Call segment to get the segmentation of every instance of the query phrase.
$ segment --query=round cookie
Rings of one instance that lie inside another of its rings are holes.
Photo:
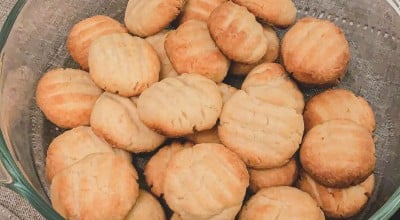
[[[53,207],[60,215],[67,219],[108,219],[123,220],[135,203],[139,193],[139,189],[137,181],[138,177],[135,169],[128,161],[116,156],[112,153],[101,153],[97,154],[91,154],[73,165],[65,169],[54,177],[52,183],[50,190],[50,194]]]
[[[281,220],[292,219],[322,220],[326,219],[325,218],[323,213],[317,204],[310,195],[293,187],[283,186],[278,187],[274,187],[263,189],[259,191],[247,201],[239,216],[239,220],[269,219]]]
[[[165,30],[157,34],[146,38],[145,40],[153,46],[153,47],[157,53],[161,62],[161,69],[159,79],[161,80],[168,77],[173,77],[178,75],[178,74],[173,67],[165,51],[164,43],[167,36],[170,31],[169,30]]]
[[[134,98],[130,99],[106,92],[104,92],[97,101],[93,109],[90,122],[94,132],[109,142],[117,147],[134,153],[147,152],[153,151],[165,141],[165,137],[153,131],[149,128],[139,119],[137,106],[133,100],[138,98]]]
[[[194,146],[189,142],[184,143],[174,142],[169,145],[163,147],[155,154],[151,158],[147,163],[145,167],[144,173],[146,181],[146,183],[150,186],[152,193],[159,197],[161,197],[164,193],[164,179],[167,167],[169,162],[174,155],[183,149]]]
[[[233,0],[233,2],[245,7],[256,16],[262,20],[262,21],[275,26],[283,28],[287,27],[291,25],[295,22],[296,18],[297,10],[295,5],[292,0]]]
[[[218,48],[211,37],[206,23],[202,21],[191,20],[184,23],[177,28],[177,30],[171,31],[168,35],[165,41],[165,50],[174,68],[179,74],[186,73],[195,73],[200,74],[216,82],[221,82],[226,76],[230,66],[230,62]]]
[[[177,77],[167,78],[153,85],[142,93],[138,100],[138,111],[140,119],[149,127],[165,135],[174,137],[188,135],[198,131],[210,129],[215,125],[221,111],[222,105],[222,99],[217,85],[212,81],[198,74],[183,74]]]
[[[125,23],[129,31],[133,34],[141,37],[145,37],[153,35],[159,32],[169,25],[179,14],[186,1],[184,0],[129,0],[125,13]]]
[[[303,167],[308,174],[314,179],[325,186],[332,187],[346,187],[358,184],[364,181],[373,172],[375,165],[375,148],[374,141],[369,131],[363,127],[349,120],[331,120],[314,127],[305,135],[300,151],[300,160]]]
[[[79,22],[73,26],[68,36],[67,41],[67,48],[72,58],[80,65],[82,69],[88,70],[89,66],[88,62],[89,48],[92,42],[99,37],[113,33],[126,33],[128,32],[124,25],[110,17],[102,15],[98,15],[85,19]]]
[[[36,100],[37,104],[47,118],[56,125],[63,128],[72,128],[89,124],[90,117],[93,106],[102,92],[91,79],[88,73],[84,71],[75,69],[54,69],[43,75],[38,84],[36,92]]]
[[[221,4],[227,1],[228,0],[188,0],[185,6],[182,11],[181,16],[180,22],[181,24],[189,20],[197,20],[207,22],[210,15],[213,10]]]
[[[168,165],[164,183],[164,197],[169,207],[183,219],[233,219],[239,211],[246,192],[249,179],[248,173],[245,165],[237,156],[222,145],[218,144],[198,144],[193,147],[184,149],[179,152],[173,157]]]
[[[254,169],[249,169],[250,181],[250,189],[254,192],[256,192],[263,188],[278,186],[290,186],[294,183],[297,178],[298,174],[297,164],[296,163],[296,159],[292,158],[289,162],[281,167],[260,170]]]
[[[344,34],[340,28],[330,21],[308,17],[299,20],[284,36],[282,42],[282,48],[281,52],[283,61],[287,71],[298,81],[304,85],[313,86],[334,85],[338,84],[345,74],[350,60],[350,54],[349,45]]]
[[[237,62],[252,64],[258,62],[265,54],[268,47],[268,43],[267,39],[264,35],[262,25],[257,22],[253,14],[250,13],[246,8],[233,3],[229,1],[227,1],[216,8],[211,14],[208,20],[208,27],[211,35],[214,40],[223,53],[229,58]]]
[[[305,108],[304,114],[305,130],[307,131],[315,126],[330,120],[339,119],[345,119],[350,120],[366,128],[372,133],[375,129],[375,120],[374,113],[371,107],[365,99],[355,95],[352,91],[341,89],[330,89],[315,96],[308,101]]]
[[[264,63],[255,67],[248,75],[245,79],[242,85],[242,89],[246,91],[249,95],[272,104],[289,108],[295,109],[297,113],[302,114],[304,107],[304,99],[303,95],[296,85],[287,75],[284,69],[280,64],[272,63]]]
[[[268,103],[250,95],[241,89],[233,95],[224,106],[220,118],[220,124],[218,128],[218,132],[221,142],[227,147],[239,155],[249,167],[259,169],[272,168],[282,166],[290,160],[299,147],[303,133],[303,119],[301,114],[299,114],[293,109]]]
[[[268,41],[268,46],[266,54],[257,62],[253,64],[248,64],[233,62],[230,70],[232,74],[237,75],[246,75],[255,67],[260,64],[265,63],[271,63],[275,61],[278,57],[279,55],[279,47],[280,49],[279,42],[280,44],[279,39],[274,29],[271,27],[267,25],[263,25],[263,32]]]
[[[90,47],[89,52],[89,60],[90,74],[93,80],[98,86],[107,91],[112,93],[116,93],[120,95],[129,97],[138,95],[152,84],[158,81],[160,69],[160,62],[156,52],[151,45],[144,40],[138,37],[133,37],[126,33],[122,33],[103,36],[95,40]]]
[[[164,211],[158,200],[151,195],[151,194],[144,190],[139,190],[139,195],[135,204],[131,210],[128,215],[124,220],[164,220],[166,219]]]
[[[324,212],[327,217],[334,218],[348,218],[357,214],[360,212],[367,202],[373,191],[374,187],[374,175],[370,175],[366,180],[358,185],[353,186],[346,188],[329,188],[322,185],[313,180],[311,177],[302,171],[300,179],[297,184],[300,189],[308,193],[316,200],[318,204]]]

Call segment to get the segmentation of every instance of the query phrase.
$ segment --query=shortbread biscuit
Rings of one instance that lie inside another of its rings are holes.
[[[253,68],[262,63],[271,63],[275,61],[278,58],[279,54],[279,39],[274,29],[271,27],[267,25],[263,25],[263,30],[264,34],[268,41],[268,46],[266,54],[259,61],[254,64],[248,64],[233,62],[230,70],[232,74],[237,75],[247,75]]]
[[[312,128],[305,136],[300,151],[300,160],[303,167],[308,174],[314,179],[325,186],[332,187],[346,187],[358,184],[364,181],[373,172],[375,165],[375,148],[374,141],[369,131],[363,127],[349,120],[331,120]]]
[[[166,218],[164,211],[158,200],[151,195],[151,194],[144,190],[139,190],[139,195],[135,204],[131,210],[128,215],[124,220],[165,220]]]
[[[140,119],[149,127],[164,135],[174,137],[188,135],[198,131],[210,129],[215,125],[221,111],[222,105],[222,99],[217,85],[212,81],[198,74],[183,74],[177,77],[167,78],[155,84],[141,94],[138,100],[138,111]]]
[[[79,22],[73,26],[68,36],[67,41],[67,48],[71,56],[83,69],[88,70],[89,68],[88,60],[89,48],[92,42],[99,37],[110,34],[115,33],[126,33],[128,32],[124,25],[110,17],[102,15],[98,15],[85,19]]]
[[[151,44],[157,53],[159,57],[161,64],[161,69],[159,79],[161,80],[168,77],[173,77],[178,75],[178,74],[173,67],[165,51],[165,47],[164,46],[166,37],[170,31],[169,30],[165,30],[157,34],[146,38],[145,40]]]
[[[264,35],[262,25],[257,22],[253,14],[250,13],[246,8],[233,3],[229,1],[227,1],[216,8],[211,14],[208,21],[208,28],[213,39],[224,54],[231,59],[237,62],[246,63],[250,64],[259,61],[266,53],[268,46],[268,40]]]
[[[296,163],[296,159],[292,158],[289,162],[281,167],[266,169],[256,170],[258,169],[249,169],[250,181],[250,189],[254,192],[256,192],[263,188],[278,186],[290,186],[294,183],[297,178],[298,174],[297,164]]]
[[[128,161],[116,156],[112,153],[100,153],[98,154],[91,154],[75,164],[65,169],[54,177],[50,190],[51,199],[53,207],[60,215],[67,219],[108,219],[123,220],[135,203],[139,193],[139,189],[137,181],[138,177],[135,168]]]
[[[367,202],[373,191],[374,187],[374,175],[370,175],[365,181],[358,185],[353,186],[346,188],[329,188],[322,185],[313,180],[311,177],[304,172],[302,172],[300,179],[297,184],[300,189],[310,194],[315,200],[324,212],[327,217],[336,218],[348,218],[355,215],[360,212]]]
[[[303,133],[303,119],[301,114],[299,114],[293,109],[268,103],[250,95],[241,89],[233,95],[224,106],[220,118],[220,124],[218,129],[218,133],[221,141],[224,145],[239,155],[249,167],[260,169],[272,168],[282,166],[288,162],[299,147]]]
[[[134,101],[130,100],[130,99],[106,92],[100,96],[95,105],[91,117],[91,125],[95,133],[117,147],[134,153],[147,152],[153,151],[165,141],[165,137],[153,131],[149,128],[139,119],[137,107]]]
[[[181,25],[175,30],[169,33],[165,41],[165,50],[174,68],[179,74],[186,73],[195,73],[200,74],[216,82],[221,82],[226,76],[230,66],[230,62],[219,49],[211,37],[206,23],[202,21],[190,20]]]
[[[297,10],[295,5],[292,0],[232,0],[236,3],[245,7],[256,16],[265,22],[274,26],[285,28],[291,25],[295,22],[296,18]]]
[[[197,132],[196,132],[193,134],[186,136],[186,138],[196,144],[207,143],[216,143],[220,144],[221,142],[218,135],[218,126],[216,126],[212,128],[213,129]]]
[[[278,187],[265,188],[259,191],[247,201],[239,216],[239,220],[269,219],[281,220],[292,219],[322,220],[326,219],[325,218],[323,213],[317,204],[310,195],[293,187],[282,186]]]
[[[173,157],[168,165],[164,182],[164,197],[169,207],[183,219],[233,219],[239,211],[246,192],[249,179],[248,173],[245,165],[236,154],[230,151],[222,145],[218,144],[200,144],[193,147],[184,149],[179,152]]]
[[[294,82],[289,78],[284,69],[280,64],[272,63],[264,63],[255,67],[248,75],[245,79],[242,85],[242,89],[246,91],[249,95],[272,104],[293,109],[295,109],[300,115],[303,111],[304,107],[304,99],[303,95]]]
[[[135,35],[142,37],[145,37],[153,35],[159,32],[169,25],[179,14],[186,1],[187,0],[129,0],[125,13],[125,23],[130,32]]]
[[[164,179],[166,170],[169,162],[174,155],[180,151],[185,148],[191,147],[194,145],[190,142],[182,143],[174,142],[169,145],[163,147],[154,155],[151,158],[147,163],[145,167],[144,173],[147,184],[150,186],[152,193],[159,197],[163,196],[164,190]]]
[[[294,78],[304,85],[312,86],[335,85],[339,83],[346,73],[350,58],[350,54],[349,45],[341,29],[331,22],[327,20],[322,20],[308,17],[300,20],[286,33],[282,41],[282,50],[281,50],[283,61],[287,71],[292,74]]]
[[[197,20],[207,22],[210,15],[213,10],[223,3],[227,1],[228,0],[188,0],[182,11],[180,18],[180,24],[190,20]]]
[[[91,79],[88,73],[82,70],[70,69],[55,69],[46,73],[39,81],[36,92],[36,100],[37,104],[47,118],[56,125],[63,128],[72,128],[89,124],[90,117],[93,106],[102,92]]]
[[[152,84],[158,81],[160,69],[160,62],[156,52],[148,42],[138,37],[133,37],[126,33],[121,34],[113,34],[101,37],[95,40],[90,47],[89,56],[89,60],[90,74],[95,83],[104,90],[124,96],[128,97],[138,95]]]
[[[304,113],[305,130],[307,131],[317,125],[333,119],[345,119],[350,120],[366,128],[372,133],[375,129],[375,120],[374,113],[371,107],[365,99],[359,96],[357,96],[352,92],[348,90],[340,89],[332,89],[324,92],[311,98],[307,103]]]

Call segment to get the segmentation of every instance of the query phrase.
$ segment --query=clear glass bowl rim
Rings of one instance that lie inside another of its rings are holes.
[[[8,181],[0,181],[0,185],[9,188],[22,196],[29,201],[32,206],[41,213],[41,215],[47,219],[63,219],[52,207],[49,203],[45,201],[42,197],[38,195],[24,175],[22,173],[16,163],[14,156],[10,153],[11,149],[6,145],[4,138],[3,129],[1,129],[0,138],[0,169],[5,169],[5,171],[8,175]],[[18,0],[7,17],[0,31],[0,74],[4,74],[2,71],[2,65],[3,49],[14,24],[21,10],[24,6],[27,0]],[[400,207],[400,185],[393,194],[378,211],[376,211],[369,219],[386,220],[393,216]],[[387,4],[392,4],[389,0]],[[0,98],[0,105],[2,103]]]

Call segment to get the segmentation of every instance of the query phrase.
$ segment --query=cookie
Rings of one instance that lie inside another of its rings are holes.
[[[221,4],[227,1],[228,0],[187,0],[187,2],[185,6],[182,11],[180,21],[181,24],[189,20],[197,20],[207,22],[210,15],[213,10]]]
[[[304,107],[304,99],[303,95],[294,82],[289,78],[284,69],[280,64],[272,63],[264,63],[255,67],[248,75],[245,79],[242,85],[242,89],[246,91],[249,95],[272,104],[293,109],[295,109],[297,113],[302,114]]]
[[[165,137],[153,131],[149,128],[139,119],[137,106],[136,106],[135,102],[130,99],[106,92],[100,96],[95,105],[91,117],[91,125],[95,133],[117,147],[134,153],[147,152],[153,151],[165,141]]]
[[[274,26],[283,28],[287,27],[291,25],[295,22],[296,18],[297,10],[295,5],[292,0],[233,0],[233,2],[245,7],[252,13],[263,21]]]
[[[164,197],[169,207],[183,219],[233,219],[239,211],[246,192],[249,179],[248,173],[245,165],[238,156],[220,144],[200,144],[193,147],[183,149],[174,156],[172,158],[168,165],[164,181]]]
[[[89,60],[90,74],[94,82],[100,87],[106,91],[128,97],[138,95],[152,84],[158,81],[160,69],[160,62],[157,54],[151,45],[144,40],[138,37],[133,37],[126,33],[121,34],[113,34],[104,36],[97,39],[91,44],[89,51]]]
[[[327,20],[324,20],[308,17],[299,20],[283,37],[281,51],[283,62],[288,72],[299,82],[307,86],[316,86],[335,85],[339,83],[346,73],[350,58],[349,44],[342,30],[333,23]]]
[[[65,169],[54,177],[50,190],[51,201],[54,209],[63,217],[67,219],[108,219],[123,220],[135,203],[139,193],[139,189],[137,181],[138,177],[135,169],[128,161],[116,156],[112,153],[100,153],[98,154],[91,154],[73,165]]]
[[[255,97],[251,96],[241,89],[233,95],[224,106],[220,118],[220,124],[218,128],[218,134],[221,141],[224,145],[239,155],[244,162],[251,168],[262,169],[279,167],[289,162],[292,157],[299,147],[303,133],[303,122],[302,115],[297,113],[292,109],[272,104],[260,100]]]
[[[249,169],[250,181],[250,189],[254,192],[256,192],[263,188],[278,186],[291,186],[297,178],[298,174],[297,164],[296,163],[296,159],[292,158],[289,162],[281,167],[266,169],[259,170],[255,169]]]
[[[157,34],[146,38],[145,40],[153,46],[159,57],[161,64],[161,69],[159,79],[161,80],[168,77],[173,77],[178,75],[178,74],[173,67],[165,51],[165,50],[164,46],[166,37],[170,31],[169,30],[165,30]]]
[[[370,175],[365,181],[357,185],[346,188],[329,188],[322,185],[315,181],[308,175],[302,171],[300,179],[297,184],[300,189],[305,192],[309,193],[315,200],[324,212],[327,217],[334,218],[348,218],[355,215],[359,213],[366,204],[369,198],[372,194],[374,187],[374,175]]]
[[[359,96],[357,96],[352,92],[348,90],[342,89],[332,89],[324,92],[315,96],[308,101],[305,109],[304,114],[305,130],[309,130],[315,126],[323,123],[330,120],[339,119],[345,119],[350,120],[366,128],[372,133],[375,129],[375,120],[374,113],[371,107],[365,99]]]
[[[151,195],[151,194],[144,190],[139,190],[139,195],[135,204],[131,210],[128,215],[124,220],[164,220],[166,219],[164,211],[158,200]]]
[[[189,135],[197,131],[201,131],[211,129],[216,123],[221,111],[222,105],[222,99],[218,87],[214,82],[207,78],[198,74],[183,74],[177,77],[167,78],[155,84],[141,94],[138,100],[138,111],[140,119],[149,127],[164,135],[173,137]]]
[[[234,61],[248,64],[255,63],[261,59],[265,54],[268,47],[268,43],[267,39],[264,35],[262,26],[256,20],[253,14],[250,13],[246,8],[233,3],[229,1],[227,1],[216,8],[211,14],[208,20],[208,27],[211,35],[217,45],[226,56]]]
[[[155,154],[151,158],[147,163],[145,167],[144,173],[146,182],[150,187],[153,194],[160,197],[164,194],[164,179],[166,170],[169,162],[174,155],[180,151],[185,148],[191,147],[194,145],[190,142],[182,143],[178,142],[174,142],[169,145],[163,147]]]
[[[129,31],[133,34],[141,37],[145,37],[153,35],[159,32],[165,28],[177,17],[180,12],[186,1],[184,0],[129,0],[125,13],[125,23]]]
[[[293,187],[283,186],[266,188],[259,191],[247,201],[239,216],[239,220],[268,219],[274,219],[278,220],[293,219],[321,220],[325,219],[324,215],[320,208],[310,195]]]
[[[300,151],[300,160],[302,165],[305,170],[313,179],[326,186],[331,187],[347,187],[358,184],[364,181],[367,177],[371,175],[375,166],[375,148],[374,141],[369,131],[363,127],[349,120],[331,120],[314,127],[305,135]]]
[[[265,55],[257,62],[253,64],[248,64],[233,62],[231,66],[230,72],[235,75],[246,75],[255,67],[260,64],[265,63],[270,63],[275,62],[279,55],[279,39],[274,29],[271,27],[267,25],[263,25],[263,32],[268,41],[268,47]]]
[[[200,74],[216,82],[221,82],[227,74],[230,64],[230,62],[218,48],[211,37],[207,27],[207,23],[195,20],[190,20],[181,25],[175,30],[169,33],[165,41],[165,50],[174,68],[179,74],[186,73],[195,73]]]
[[[218,135],[218,126],[216,126],[212,128],[213,129],[197,132],[196,132],[193,134],[186,136],[186,138],[196,144],[207,143],[216,143],[220,144],[221,142]]]
[[[73,59],[80,65],[82,69],[86,70],[90,69],[89,68],[88,60],[89,48],[92,42],[99,37],[110,34],[115,33],[126,33],[128,32],[124,25],[110,17],[102,15],[97,15],[92,17],[84,19],[73,26],[68,36],[67,41],[67,47],[68,51]]]
[[[88,73],[84,71],[75,69],[54,69],[44,74],[38,83],[36,91],[36,100],[37,104],[44,114],[46,118],[56,125],[63,128],[72,128],[89,124],[90,117],[92,109],[97,99],[102,93],[101,89],[97,87],[90,77]]]

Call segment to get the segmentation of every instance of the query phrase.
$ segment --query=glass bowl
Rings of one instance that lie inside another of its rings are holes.
[[[11,12],[0,33],[0,90],[0,124],[2,133],[0,137],[0,152],[1,156],[0,173],[1,184],[21,194],[47,219],[62,219],[51,207],[48,195],[48,184],[44,177],[44,164],[47,147],[52,139],[63,131],[46,120],[36,105],[35,98],[35,90],[38,79],[48,70],[57,67],[78,67],[71,59],[65,48],[66,37],[72,25],[84,18],[98,14],[105,14],[122,21],[127,0],[105,0],[101,1],[87,0],[29,0],[19,0]],[[347,88],[364,97],[370,102],[375,112],[377,127],[375,134],[377,151],[376,182],[374,193],[363,211],[352,219],[387,219],[396,212],[400,205],[400,53],[400,5],[398,0],[355,0],[351,1],[341,0],[295,0],[298,10],[298,17],[311,16],[331,20],[343,29],[350,43],[352,57],[347,76],[338,87]],[[135,167],[140,171],[149,155],[135,155]],[[320,91],[303,89],[307,98]],[[238,83],[236,78],[229,77],[227,81]],[[279,31],[281,37],[285,31]]]

